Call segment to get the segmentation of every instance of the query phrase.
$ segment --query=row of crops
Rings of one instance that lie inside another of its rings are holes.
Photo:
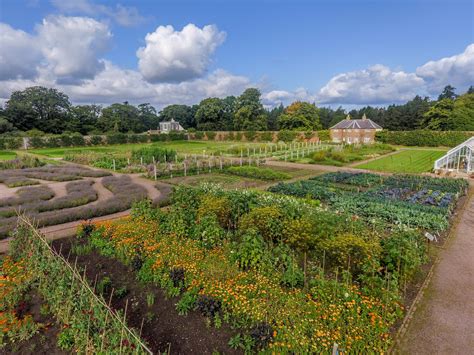
[[[94,250],[133,268],[141,282],[161,287],[170,296],[178,297],[176,311],[184,315],[196,310],[208,319],[207,324],[219,328],[224,324],[230,324],[238,333],[229,340],[229,347],[250,353],[265,351],[280,353],[321,353],[330,351],[336,343],[347,352],[385,352],[391,344],[390,329],[403,314],[400,301],[404,291],[426,258],[426,249],[419,232],[393,227],[375,228],[370,224],[347,213],[336,213],[320,206],[318,202],[264,192],[245,190],[225,190],[215,185],[205,185],[198,187],[178,187],[174,192],[171,205],[165,210],[155,209],[146,201],[136,204],[131,218],[116,222],[106,222],[87,227],[88,232],[87,246],[81,243],[81,250]]]
[[[465,180],[404,175],[383,176],[375,174],[363,173],[336,172],[322,175],[308,180],[285,184],[281,183],[270,188],[271,192],[318,200],[336,210],[350,213],[368,219],[380,219],[389,224],[400,225],[434,231],[442,231],[447,229],[449,225],[449,218],[458,199],[466,192],[468,185]]]
[[[10,255],[0,261],[1,272],[0,281],[0,351],[4,350],[8,353],[23,353],[15,344],[29,339],[41,331],[47,333],[53,322],[59,324],[54,326],[58,332],[56,342],[49,344],[51,352],[58,353],[69,352],[115,354],[147,354],[151,353],[134,330],[130,329],[124,322],[124,316],[121,311],[112,310],[105,299],[96,295],[95,285],[90,285],[85,279],[82,271],[51,248],[44,236],[38,233],[28,220],[21,218],[11,244]],[[30,342],[30,347],[23,352],[30,353],[49,351],[41,347],[46,345],[47,338],[43,337],[37,343],[43,346],[35,349],[35,344]],[[38,322],[36,318],[47,313],[54,316],[48,324]],[[32,302],[33,297],[41,313],[34,316],[29,313],[33,309],[27,302]]]

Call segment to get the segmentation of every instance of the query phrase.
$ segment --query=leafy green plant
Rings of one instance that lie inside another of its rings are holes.
[[[180,315],[186,315],[192,310],[195,308],[197,299],[197,295],[194,290],[189,290],[191,291],[184,292],[179,300],[176,305],[176,309]]]

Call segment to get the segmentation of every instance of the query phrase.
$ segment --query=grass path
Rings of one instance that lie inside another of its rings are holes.
[[[451,238],[441,253],[439,262],[435,267],[433,276],[421,300],[395,353],[410,354],[472,354],[474,347],[474,194],[472,191]]]

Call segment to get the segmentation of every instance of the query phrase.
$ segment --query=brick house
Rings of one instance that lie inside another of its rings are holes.
[[[366,117],[365,113],[361,119],[351,119],[349,115],[342,121],[330,128],[330,135],[332,142],[352,144],[356,143],[367,144],[374,143],[375,139],[375,132],[382,130],[382,127]]]

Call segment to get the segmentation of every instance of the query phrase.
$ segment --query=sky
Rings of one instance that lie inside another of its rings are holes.
[[[405,102],[416,95],[436,97],[445,85],[452,84],[460,94],[474,83],[474,0],[240,0],[149,0],[143,1],[51,0],[0,0],[0,101],[5,102],[13,91],[36,85],[57,88],[68,95],[75,104],[91,103],[106,104],[126,101],[137,104],[147,102],[161,108],[170,104],[194,104],[207,97],[222,97],[239,94],[248,87],[259,87],[265,106],[286,105],[296,100],[314,102],[319,106],[350,107],[365,105],[381,106]]]

